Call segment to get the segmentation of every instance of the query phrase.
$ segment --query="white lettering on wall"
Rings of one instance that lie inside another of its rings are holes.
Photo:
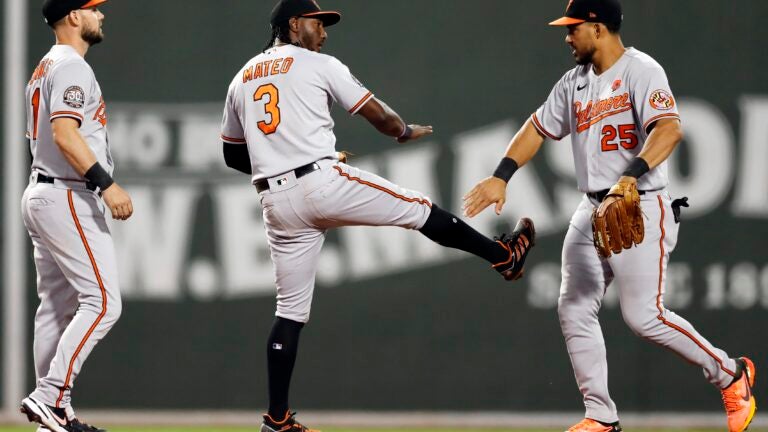
[[[116,179],[133,194],[136,211],[128,222],[112,223],[119,260],[120,281],[127,298],[173,300],[186,296],[202,301],[219,298],[274,295],[274,275],[258,195],[245,176],[224,167],[218,131],[221,113],[219,104],[112,104],[110,115],[110,142],[117,164]],[[740,99],[741,121],[739,153],[735,149],[732,127],[715,107],[700,99],[681,99],[688,169],[684,177],[676,155],[670,161],[670,188],[674,196],[689,195],[693,207],[685,210],[685,220],[693,220],[727,204],[735,216],[768,219],[768,171],[763,170],[768,154],[768,97],[751,96]],[[438,142],[419,142],[403,147],[394,145],[380,154],[352,159],[351,164],[380,175],[403,187],[422,191],[439,205],[461,216],[462,196],[495,169],[518,125],[513,119],[466,132],[451,138],[450,147]],[[335,230],[321,250],[317,275],[318,283],[328,287],[466,258],[465,253],[437,245],[416,232],[394,227],[349,227]],[[500,217],[489,208],[468,223],[490,237],[510,228],[522,215],[534,218],[539,238],[562,231],[582,196],[576,189],[572,152],[568,136],[559,142],[547,140],[536,158],[517,173],[509,185],[507,203]],[[714,264],[704,268],[673,262],[668,271],[665,300],[668,307],[684,309],[698,304],[708,309],[768,307],[768,268]],[[527,284],[537,289],[528,293],[529,305],[538,308],[556,307],[560,276],[557,262],[528,269]],[[449,197],[441,196],[437,168],[443,151],[453,152]],[[198,226],[200,202],[210,202],[212,221]],[[618,307],[617,291],[609,289],[603,303],[606,308]],[[697,298],[693,278],[703,278],[705,290]],[[200,232],[212,245],[199,241]],[[737,175],[737,188],[730,188]]]
[[[150,186],[131,185],[126,187],[132,199],[134,210],[132,217],[126,221],[112,222],[111,226],[118,260],[118,268],[121,290],[127,298],[171,299],[181,297],[180,287],[192,227],[191,221],[194,211],[194,205],[200,193],[199,188],[195,185],[166,185],[161,188]]]
[[[685,209],[686,217],[702,215],[711,211],[721,204],[731,187],[732,182],[734,143],[733,135],[728,123],[720,111],[710,104],[700,99],[685,98],[680,100],[680,112],[685,139],[680,145],[686,145],[689,157],[690,175],[683,177],[680,173],[678,161],[679,150],[672,153],[669,159],[668,169],[671,193],[675,196],[689,196],[692,207]]]
[[[749,96],[741,99],[739,104],[742,115],[740,149],[741,158],[740,168],[737,172],[737,186],[734,191],[735,197],[733,204],[734,215],[753,217],[768,217],[768,169],[766,169],[768,162],[768,97]]]

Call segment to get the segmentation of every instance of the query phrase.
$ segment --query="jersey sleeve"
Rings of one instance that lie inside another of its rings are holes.
[[[348,67],[335,58],[331,58],[327,64],[324,73],[329,91],[334,100],[351,114],[356,114],[363,105],[373,97],[373,93],[368,90],[362,83],[353,76]]]
[[[221,137],[222,141],[231,144],[246,144],[245,134],[239,117],[236,110],[237,103],[236,99],[237,77],[230,85],[227,95],[224,108],[221,129]]]
[[[668,80],[664,71],[660,66],[645,68],[635,76],[635,82],[631,89],[633,103],[635,107],[637,117],[642,124],[643,130],[647,132],[650,126],[659,119],[668,118],[673,118],[680,119],[676,102],[669,85]]]
[[[555,140],[559,140],[570,134],[570,110],[568,104],[567,91],[565,81],[565,77],[563,77],[554,86],[545,102],[532,114],[531,118],[534,125],[539,132]]]
[[[50,120],[66,117],[75,119],[82,125],[84,120],[87,102],[95,87],[95,78],[91,69],[83,62],[72,61],[61,65],[52,72],[50,82]]]

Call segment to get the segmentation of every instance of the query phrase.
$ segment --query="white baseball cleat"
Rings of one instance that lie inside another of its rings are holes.
[[[69,432],[65,427],[68,423],[66,416],[61,417],[56,414],[45,404],[31,397],[27,397],[21,401],[20,411],[27,416],[27,419],[31,422],[35,422],[46,428],[52,432]]]

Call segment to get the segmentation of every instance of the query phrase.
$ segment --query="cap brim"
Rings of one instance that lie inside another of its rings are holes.
[[[301,15],[301,17],[314,18],[320,19],[325,27],[331,26],[336,24],[340,21],[341,17],[341,13],[334,11],[320,11],[318,12],[314,12]]]
[[[89,1],[80,8],[83,9],[92,7],[95,7],[106,2],[108,0],[91,0]]]
[[[565,26],[579,24],[586,22],[586,20],[567,17],[563,17],[549,23],[549,25],[554,26]]]

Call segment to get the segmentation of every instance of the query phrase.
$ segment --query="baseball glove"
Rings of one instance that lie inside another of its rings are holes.
[[[593,210],[592,221],[594,244],[599,255],[608,259],[612,253],[619,254],[623,249],[627,249],[642,242],[644,237],[644,227],[642,210],[640,206],[640,196],[635,182],[618,182],[610,190],[598,208]]]
[[[337,152],[337,158],[339,162],[343,163],[347,163],[349,157],[353,156],[354,154],[350,152],[343,150]]]

